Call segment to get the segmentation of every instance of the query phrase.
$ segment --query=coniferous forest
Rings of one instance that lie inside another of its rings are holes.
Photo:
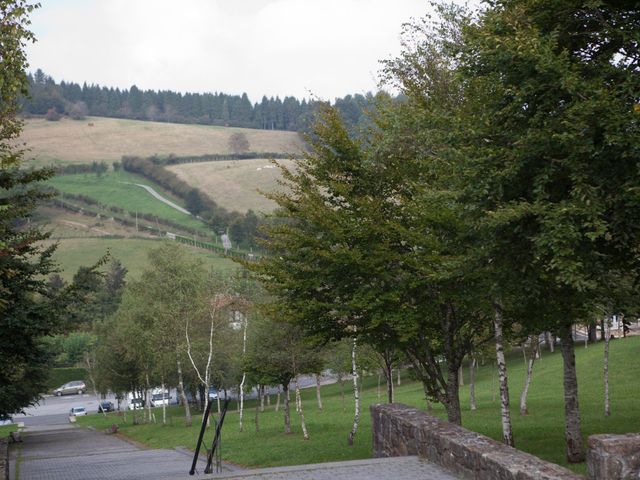
[[[85,115],[177,123],[212,125],[264,129],[298,131],[308,130],[320,100],[308,100],[287,96],[283,99],[263,96],[260,102],[252,102],[246,94],[232,95],[219,92],[211,93],[182,93],[169,90],[161,91],[143,90],[134,85],[125,89],[61,81],[58,83],[39,68],[35,73],[28,75],[29,96],[22,99],[22,113],[26,115],[46,115],[48,119],[55,120],[65,115],[81,120]],[[365,120],[367,110],[373,103],[375,95],[368,93],[351,95],[335,99],[334,104],[349,125],[358,126]]]

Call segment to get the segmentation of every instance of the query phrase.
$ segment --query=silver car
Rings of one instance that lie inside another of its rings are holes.
[[[86,384],[82,381],[71,381],[54,390],[53,393],[54,395],[58,396],[70,394],[83,394],[86,390]]]

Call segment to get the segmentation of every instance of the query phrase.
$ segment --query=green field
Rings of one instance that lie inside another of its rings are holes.
[[[232,153],[228,143],[232,133],[243,132],[249,142],[249,149],[253,152],[268,152],[297,154],[303,147],[303,143],[298,134],[294,132],[197,125],[190,125],[96,117],[89,117],[83,121],[77,121],[66,118],[53,122],[42,119],[26,119],[23,131],[19,140],[26,143],[30,151],[25,157],[37,165],[87,163],[94,161],[105,161],[109,163],[120,160],[123,155],[132,155],[145,157],[157,154],[161,156],[172,154],[179,156]]]
[[[58,175],[48,182],[62,192],[87,196],[105,205],[119,207],[128,212],[148,213],[180,224],[186,227],[200,230],[204,233],[208,231],[205,224],[192,216],[179,211],[157,199],[144,189],[131,183],[147,185],[155,189],[159,194],[178,205],[184,207],[183,202],[162,189],[157,185],[141,176],[124,171],[116,172],[110,171],[99,177],[95,174]]]
[[[159,247],[163,240],[132,238],[70,238],[59,240],[57,249],[54,255],[54,259],[63,270],[60,275],[67,280],[71,279],[80,266],[91,266],[108,251],[112,257],[118,259],[128,270],[128,278],[137,278],[147,264],[147,253],[150,249]],[[201,249],[194,248],[184,245],[183,248],[192,255],[202,261],[204,265],[217,271],[228,272],[235,271],[238,267],[232,261]]]
[[[282,434],[282,410],[275,413],[273,405],[260,415],[260,432],[256,434],[254,426],[255,403],[248,402],[245,414],[245,432],[238,432],[238,415],[233,404],[224,424],[222,446],[222,458],[235,463],[252,467],[287,465],[368,458],[372,453],[369,405],[384,400],[384,384],[382,388],[382,398],[378,397],[376,376],[364,379],[363,408],[360,427],[353,446],[348,448],[346,440],[353,418],[353,398],[348,396],[343,410],[339,385],[323,386],[324,411],[319,411],[315,402],[315,389],[303,391],[304,411],[311,440],[304,441],[300,432],[298,417],[292,405],[293,435]],[[578,368],[582,429],[585,441],[588,435],[599,433],[623,433],[640,431],[640,404],[636,395],[640,389],[640,377],[635,370],[640,349],[640,336],[614,340],[611,345],[610,366],[612,415],[608,418],[603,417],[602,344],[592,345],[587,349],[577,346],[576,354]],[[518,448],[553,462],[564,464],[563,423],[562,360],[557,349],[553,355],[545,351],[535,366],[528,404],[530,414],[524,418],[518,414],[518,400],[524,377],[524,368],[521,354],[514,352],[509,361],[509,378],[515,441]],[[128,412],[128,423],[123,423],[123,418],[114,414],[106,418],[95,415],[78,419],[80,424],[104,428],[113,423],[120,424],[122,433],[153,448],[180,446],[195,447],[199,425],[184,428],[179,408],[172,407],[170,425],[131,425],[131,416]],[[471,413],[468,406],[468,386],[461,387],[464,426],[499,440],[501,436],[500,409],[493,366],[488,363],[479,369],[476,390],[478,410]],[[421,385],[409,381],[405,373],[405,381],[397,391],[397,401],[425,409]],[[584,464],[570,466],[576,471],[585,472]],[[444,417],[443,409],[436,405],[433,413]],[[156,417],[160,419],[160,412],[156,409]]]

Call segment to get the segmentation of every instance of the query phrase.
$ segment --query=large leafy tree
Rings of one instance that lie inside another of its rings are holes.
[[[24,152],[18,145],[17,139],[21,131],[22,122],[16,115],[18,109],[17,96],[27,92],[25,44],[35,39],[28,29],[30,12],[36,7],[21,0],[0,1],[0,330],[2,334],[0,340],[0,414],[13,413],[34,402],[44,386],[49,359],[40,340],[57,329],[57,317],[50,301],[53,294],[46,286],[46,278],[53,270],[51,259],[54,247],[43,248],[39,242],[47,238],[47,234],[25,223],[39,202],[47,196],[37,184],[51,176],[50,170],[20,169]]]
[[[493,1],[477,23],[464,29],[462,46],[457,53],[460,74],[466,81],[465,106],[455,147],[467,154],[466,184],[469,201],[480,214],[486,241],[486,258],[493,260],[497,293],[507,291],[512,272],[520,265],[520,275],[537,298],[547,327],[555,330],[563,342],[567,460],[574,462],[584,460],[580,423],[571,323],[591,318],[595,304],[610,303],[611,295],[607,284],[630,268],[637,275],[638,215],[638,162],[640,158],[639,121],[634,109],[640,89],[640,17],[637,2],[521,0]]]

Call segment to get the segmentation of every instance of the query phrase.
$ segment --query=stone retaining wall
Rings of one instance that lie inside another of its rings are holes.
[[[492,439],[436,418],[416,409],[400,404],[371,405],[374,457],[387,457],[411,455],[419,455],[465,478],[480,480],[584,480],[583,476],[578,475],[567,469],[505,445]]]
[[[588,439],[587,467],[589,479],[640,479],[640,434],[615,435],[611,434],[591,435]]]
[[[9,461],[8,444],[8,440],[4,438],[0,438],[0,480],[9,480]]]

